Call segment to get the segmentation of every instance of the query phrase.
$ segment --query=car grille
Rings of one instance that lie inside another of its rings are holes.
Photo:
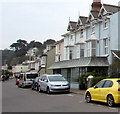
[[[69,90],[69,88],[65,88],[63,89],[51,89],[57,91],[62,91]]]

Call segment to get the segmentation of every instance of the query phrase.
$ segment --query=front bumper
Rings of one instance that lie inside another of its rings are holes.
[[[70,87],[51,87],[50,90],[50,92],[69,92],[70,91]]]

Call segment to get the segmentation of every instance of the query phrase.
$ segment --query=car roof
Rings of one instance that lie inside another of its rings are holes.
[[[106,79],[102,79],[105,80],[110,80],[115,81],[120,80],[120,78],[108,78]]]
[[[63,76],[60,74],[43,74],[45,75],[41,75],[44,76]]]
[[[36,72],[26,72],[26,74],[39,74]]]

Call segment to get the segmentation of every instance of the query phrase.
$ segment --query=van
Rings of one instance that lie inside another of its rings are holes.
[[[36,72],[27,72],[25,73],[20,73],[19,79],[19,83],[18,86],[21,87],[31,86],[36,77],[38,77],[40,75]]]

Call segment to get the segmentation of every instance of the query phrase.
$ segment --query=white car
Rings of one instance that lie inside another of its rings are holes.
[[[54,74],[50,75],[46,74],[41,76],[38,86],[40,86],[38,88],[40,93],[42,89],[42,91],[46,91],[48,94],[52,92],[69,92],[70,90],[70,84],[69,83],[62,75],[58,74]]]

